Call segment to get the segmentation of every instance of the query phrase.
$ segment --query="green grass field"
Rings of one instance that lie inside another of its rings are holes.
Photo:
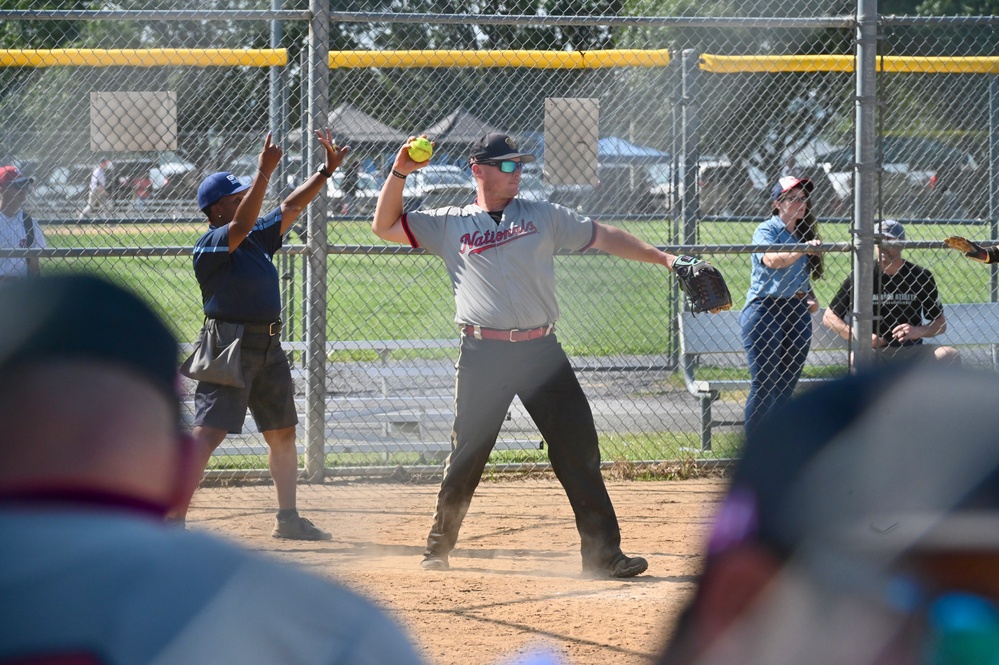
[[[435,256],[335,254],[329,257],[327,289],[327,334],[329,339],[413,339],[454,337],[453,300],[446,271]],[[605,257],[559,256],[557,271],[562,314],[560,327],[570,352],[577,355],[637,354],[662,353],[669,350],[669,324],[674,319],[670,297],[673,279],[658,267]],[[47,260],[47,270],[77,269],[100,273],[143,294],[174,324],[181,339],[193,340],[201,324],[200,293],[192,272],[190,257],[98,257]],[[106,229],[87,226],[46,227],[51,248],[191,247],[202,229],[196,226],[122,225]],[[989,271],[979,264],[964,259],[953,250],[909,250],[906,257],[934,270],[944,302],[980,302],[989,300]],[[286,294],[290,339],[303,339],[305,256],[278,256],[277,260]],[[748,254],[705,254],[726,276],[737,308],[741,308],[749,278]],[[705,222],[700,227],[701,244],[734,244],[750,242],[756,222]],[[338,222],[330,225],[330,247],[381,244],[365,222]],[[826,306],[851,268],[848,253],[827,254],[827,277],[813,284],[822,304]],[[671,235],[672,221],[618,223],[654,245],[666,245]],[[910,240],[939,240],[951,234],[974,235],[966,226],[909,226]],[[822,231],[827,241],[847,242],[850,230],[843,224],[824,224]]]
[[[665,354],[676,352],[672,295],[676,281],[659,267],[600,256],[567,256],[556,259],[561,307],[560,338],[572,357]],[[330,254],[328,265],[326,326],[328,339],[449,339],[455,337],[453,297],[447,273],[437,258],[420,254]],[[134,256],[95,256],[43,260],[44,271],[83,270],[102,274],[141,293],[175,325],[179,338],[193,341],[202,321],[200,298],[189,255],[168,257]],[[735,433],[715,432],[713,451],[702,453],[697,431],[606,434],[600,439],[604,459],[639,464],[654,459],[725,459],[737,456],[741,437]],[[50,247],[82,249],[92,248],[191,247],[202,230],[199,226],[120,225],[109,229],[86,226],[45,227]],[[945,302],[980,302],[989,300],[990,270],[949,250],[908,250],[906,257],[933,270]],[[287,303],[287,339],[302,340],[306,256],[279,255],[276,259]],[[742,306],[749,279],[748,254],[705,254],[726,275],[737,309]],[[749,244],[757,222],[711,222],[700,225],[700,244]],[[395,452],[387,462],[380,454],[330,453],[326,462],[329,469],[419,463],[418,455]],[[364,222],[338,222],[330,226],[330,248],[381,244]],[[827,305],[852,266],[849,254],[827,254],[827,277],[813,284],[822,304]],[[618,223],[654,245],[670,245],[672,221]],[[952,234],[976,237],[976,229],[954,226],[911,225],[908,229],[910,240],[939,240]],[[545,464],[546,451],[493,451],[492,464]],[[212,461],[211,469],[265,468],[267,460],[256,456],[227,455]],[[700,368],[703,377],[745,378],[745,368]],[[841,223],[823,226],[825,240],[847,242],[850,229]],[[453,349],[400,352],[394,358],[452,356]],[[377,360],[373,350],[338,354],[337,360]],[[831,376],[846,370],[841,367],[809,368],[805,370]],[[683,390],[681,376],[664,377],[667,386]]]

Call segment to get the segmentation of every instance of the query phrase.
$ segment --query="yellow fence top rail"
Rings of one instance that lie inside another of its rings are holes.
[[[446,67],[508,67],[554,69],[588,69],[612,67],[661,67],[669,64],[670,54],[668,50],[625,49],[578,52],[523,50],[441,50],[381,51],[338,51],[329,53],[329,64],[331,68],[357,68],[372,67],[395,68]]]
[[[854,57],[849,55],[726,56],[703,54],[701,58],[701,70],[713,73],[757,73],[768,72],[775,73],[798,72],[842,72],[849,73],[854,71]],[[944,56],[928,57],[906,56],[882,56],[877,59],[877,71],[895,73],[945,74],[999,74],[999,56]]]
[[[257,67],[284,66],[288,61],[286,49],[52,49],[48,50],[0,49],[0,67],[34,67],[38,68],[62,66],[110,67],[119,66],[141,67],[186,66],[203,67],[216,66],[228,67],[237,66]]]
[[[337,51],[329,52],[329,67],[340,69],[363,68],[504,67],[550,69],[590,69],[620,67],[662,67],[669,64],[671,56],[667,49],[617,49],[583,52],[516,50],[481,50]],[[0,67],[38,67],[77,66],[102,67],[124,66],[139,67],[182,66],[261,67],[288,65],[287,49],[0,49]],[[838,72],[849,73],[854,71],[854,57],[850,55],[746,55],[740,56],[700,54],[700,66],[703,71],[718,74],[741,73]],[[999,56],[882,56],[877,59],[878,71],[889,73],[951,74],[999,74]]]

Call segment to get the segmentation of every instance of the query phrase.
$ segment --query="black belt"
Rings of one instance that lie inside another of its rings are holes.
[[[554,330],[554,324],[547,325],[529,329],[517,329],[509,330],[485,328],[474,325],[465,325],[461,328],[464,334],[480,339],[516,342],[532,340],[544,337],[550,335]]]
[[[278,320],[270,323],[255,324],[257,323],[244,323],[244,333],[259,334],[266,334],[270,336],[275,336],[279,335],[282,329],[282,320]]]

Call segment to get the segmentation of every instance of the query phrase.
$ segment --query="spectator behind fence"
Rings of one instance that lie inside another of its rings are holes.
[[[0,662],[90,665],[225,663],[372,664],[421,662],[398,627],[369,602],[320,578],[238,548],[212,536],[168,527],[162,518],[169,508],[185,501],[197,483],[190,440],[180,428],[176,369],[177,341],[148,306],[123,289],[93,277],[57,275],[0,286],[0,419],[0,627]]]
[[[148,172],[143,172],[133,179],[132,184],[134,199],[134,203],[137,210],[141,212],[145,211],[152,192],[152,182]]]
[[[40,226],[23,208],[35,178],[26,176],[15,166],[0,167],[0,247],[9,248],[46,248],[46,242]],[[31,258],[8,258],[0,259],[0,282],[39,273],[39,262],[36,256]]]
[[[876,362],[911,359],[930,358],[955,363],[961,362],[958,350],[952,347],[928,343],[923,341],[946,331],[947,323],[934,278],[930,270],[903,259],[901,247],[878,245],[876,250],[878,262],[874,277],[874,328],[871,341]],[[853,288],[854,280],[851,274],[844,281],[823,317],[823,323],[841,337],[849,341],[852,337]],[[896,220],[883,220],[876,229],[883,239],[889,241],[905,241],[904,227]]]
[[[111,209],[111,196],[108,187],[108,172],[113,169],[113,162],[108,158],[101,158],[92,173],[89,181],[88,194],[88,203],[80,215],[81,219],[91,214],[108,214]]]
[[[297,413],[290,365],[281,344],[282,323],[279,278],[273,259],[291,225],[320,191],[350,149],[336,147],[329,130],[315,132],[323,151],[323,163],[312,175],[285,198],[281,205],[259,218],[271,174],[279,163],[283,152],[268,133],[258,160],[257,172],[250,185],[243,184],[230,172],[210,174],[198,188],[197,203],[209,222],[209,229],[196,241],[193,263],[205,316],[202,338],[219,322],[239,324],[241,331],[240,387],[200,379],[195,390],[195,465],[203,472],[215,450],[230,433],[241,433],[248,407],[269,448],[269,467],[276,490],[278,507],[273,537],[300,540],[330,540],[331,535],[297,513],[298,454],[296,444]],[[185,521],[188,505],[180,506],[170,517],[179,522]]]
[[[750,433],[715,522],[698,587],[658,665],[721,664],[813,665],[890,663],[894,665],[982,665],[999,662],[999,447],[990,415],[999,412],[999,377],[940,363],[898,363],[827,383],[789,402]]]
[[[809,278],[821,279],[823,271],[822,253],[807,251],[758,251],[751,255],[751,282],[740,318],[743,342],[751,375],[751,385],[745,408],[745,429],[749,432],[765,414],[790,398],[803,370],[810,348],[812,333],[811,313],[817,311],[818,305]],[[754,245],[781,244],[805,244],[815,247],[821,244],[817,221],[809,199],[815,186],[811,180],[785,175],[772,187],[772,216],[757,227],[751,240]]]

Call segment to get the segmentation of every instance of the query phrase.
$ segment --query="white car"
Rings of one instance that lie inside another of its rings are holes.
[[[469,172],[455,165],[429,165],[414,172],[407,178],[403,193],[406,210],[431,209],[449,206],[464,206],[474,202],[476,195],[476,187]]]
[[[521,177],[519,189],[518,198],[533,201],[549,201],[551,196],[555,190],[555,187],[546,183],[541,176],[535,173],[524,172]]]
[[[156,164],[149,170],[149,176],[154,194],[159,198],[190,198],[192,191],[196,191],[199,181],[197,177],[197,167],[191,162],[183,159],[171,151],[164,151],[152,159]]]
[[[707,157],[699,160],[697,179],[700,213],[706,216],[759,216],[766,213],[769,200],[769,182],[764,172],[751,163],[738,168],[726,157]],[[683,194],[683,181],[677,182],[675,192],[672,176],[668,167],[662,166],[657,172],[659,184],[652,187],[651,193],[658,209],[668,212],[678,213]]]
[[[242,184],[249,185],[257,171],[258,155],[246,153],[232,160],[226,168],[229,172],[233,173]],[[286,162],[286,184],[289,191],[293,190],[300,181],[301,157],[297,155],[286,155],[284,158]]]
[[[94,167],[90,164],[81,164],[68,166],[59,166],[51,170],[48,174],[41,178],[37,177],[29,195],[32,208],[54,206],[61,203],[74,202],[86,198],[89,187],[89,181]]]
[[[348,201],[343,190],[344,172],[338,169],[329,180],[327,184],[327,190],[330,201],[330,212],[335,215],[366,216],[373,215],[382,183],[368,172],[362,171],[358,173],[357,187],[352,201]]]
[[[884,136],[880,147],[881,171],[879,182],[880,206],[884,215],[900,217],[984,217],[987,213],[987,202],[982,193],[988,190],[980,185],[979,166],[972,154],[938,140],[918,137]],[[853,190],[853,146],[846,147],[816,157],[817,165],[827,175],[832,193],[832,204],[845,213],[852,204]]]

